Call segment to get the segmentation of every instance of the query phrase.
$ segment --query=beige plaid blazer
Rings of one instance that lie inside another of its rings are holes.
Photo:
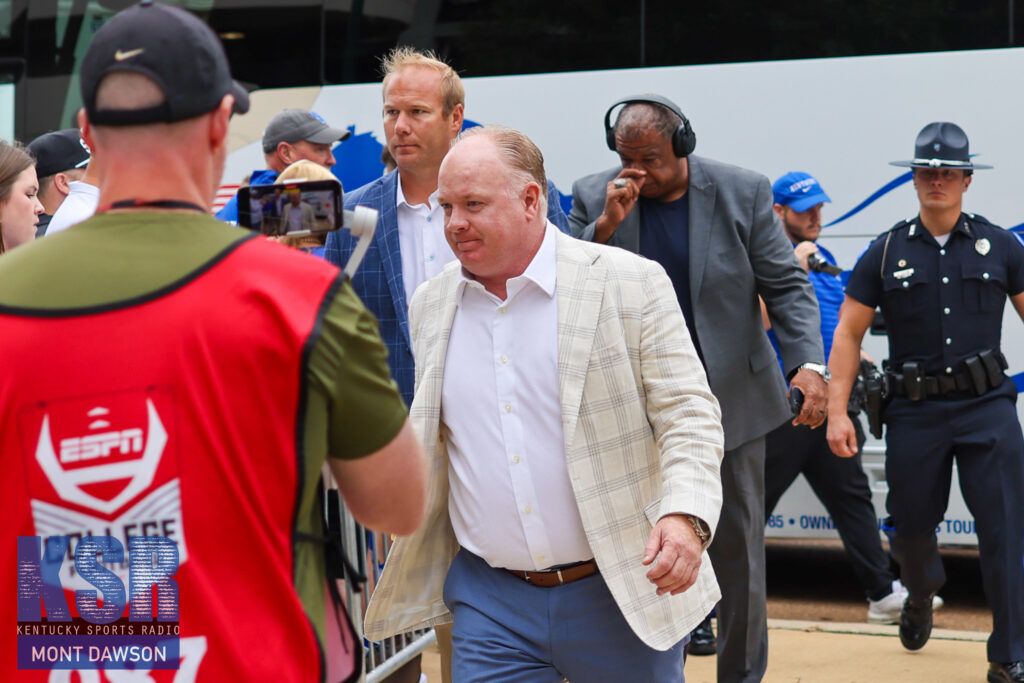
[[[672,284],[661,265],[616,248],[580,241],[559,233],[557,242],[558,368],[567,465],[584,528],[600,572],[631,628],[651,647],[662,651],[677,643],[708,614],[721,595],[706,552],[696,584],[680,596],[658,596],[640,561],[653,523],[668,513],[692,513],[716,528],[722,500],[719,468],[724,448],[719,409],[689,336]],[[365,615],[365,634],[375,641],[397,633],[452,621],[442,599],[443,582],[458,547],[448,514],[448,459],[441,417],[441,390],[448,340],[456,308],[455,292],[461,268],[457,261],[417,290],[409,311],[416,370],[416,392],[409,416],[428,453],[428,496],[425,522],[414,535],[396,540]]]

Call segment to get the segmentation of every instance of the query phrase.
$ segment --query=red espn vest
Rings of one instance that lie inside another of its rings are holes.
[[[16,535],[114,535],[128,550],[127,535],[165,535],[177,541],[181,671],[152,671],[151,680],[235,681],[255,680],[306,681],[322,679],[323,650],[294,590],[293,534],[299,488],[304,485],[299,457],[305,356],[309,353],[324,303],[340,281],[337,268],[259,238],[248,239],[157,294],[111,306],[51,315],[0,309],[0,511],[4,539],[0,548],[0,679],[48,680],[49,672],[15,671]],[[73,588],[94,588],[74,573],[67,557],[60,573],[71,613],[75,616]],[[127,584],[127,568],[116,572]]]

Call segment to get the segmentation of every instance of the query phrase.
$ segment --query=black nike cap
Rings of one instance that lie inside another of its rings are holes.
[[[215,109],[225,94],[235,95],[234,112],[240,114],[249,110],[248,92],[231,77],[228,61],[222,44],[212,29],[196,16],[181,8],[145,0],[115,15],[97,31],[83,59],[80,75],[81,93],[89,120],[93,125],[117,126],[179,121],[205,114]],[[166,99],[158,105],[141,109],[97,109],[96,98],[98,87],[105,76],[120,71],[141,73],[153,79],[163,90]]]

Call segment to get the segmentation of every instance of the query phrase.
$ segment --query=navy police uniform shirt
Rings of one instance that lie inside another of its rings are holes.
[[[980,351],[999,348],[1005,298],[1024,292],[1024,247],[1015,235],[974,214],[962,214],[944,247],[923,227],[919,216],[902,222],[873,241],[854,268],[846,288],[846,295],[871,308],[880,306],[888,329],[890,360],[896,367],[907,361],[919,361],[928,375],[948,374],[959,371],[958,363]]]

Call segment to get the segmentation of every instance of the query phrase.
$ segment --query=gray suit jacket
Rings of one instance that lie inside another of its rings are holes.
[[[775,354],[764,330],[757,294],[764,299],[777,337],[787,375],[804,362],[825,362],[820,330],[818,304],[813,290],[773,212],[771,190],[767,177],[745,169],[693,155],[689,156],[689,281],[697,334],[704,357],[710,385],[721,406],[726,450],[731,450],[774,429],[790,416],[785,383],[777,368]],[[614,168],[579,179],[573,186],[573,207],[569,217],[573,236],[593,241],[595,222],[603,210],[607,184],[622,170]],[[607,243],[638,253],[640,228],[639,210],[633,208]]]

